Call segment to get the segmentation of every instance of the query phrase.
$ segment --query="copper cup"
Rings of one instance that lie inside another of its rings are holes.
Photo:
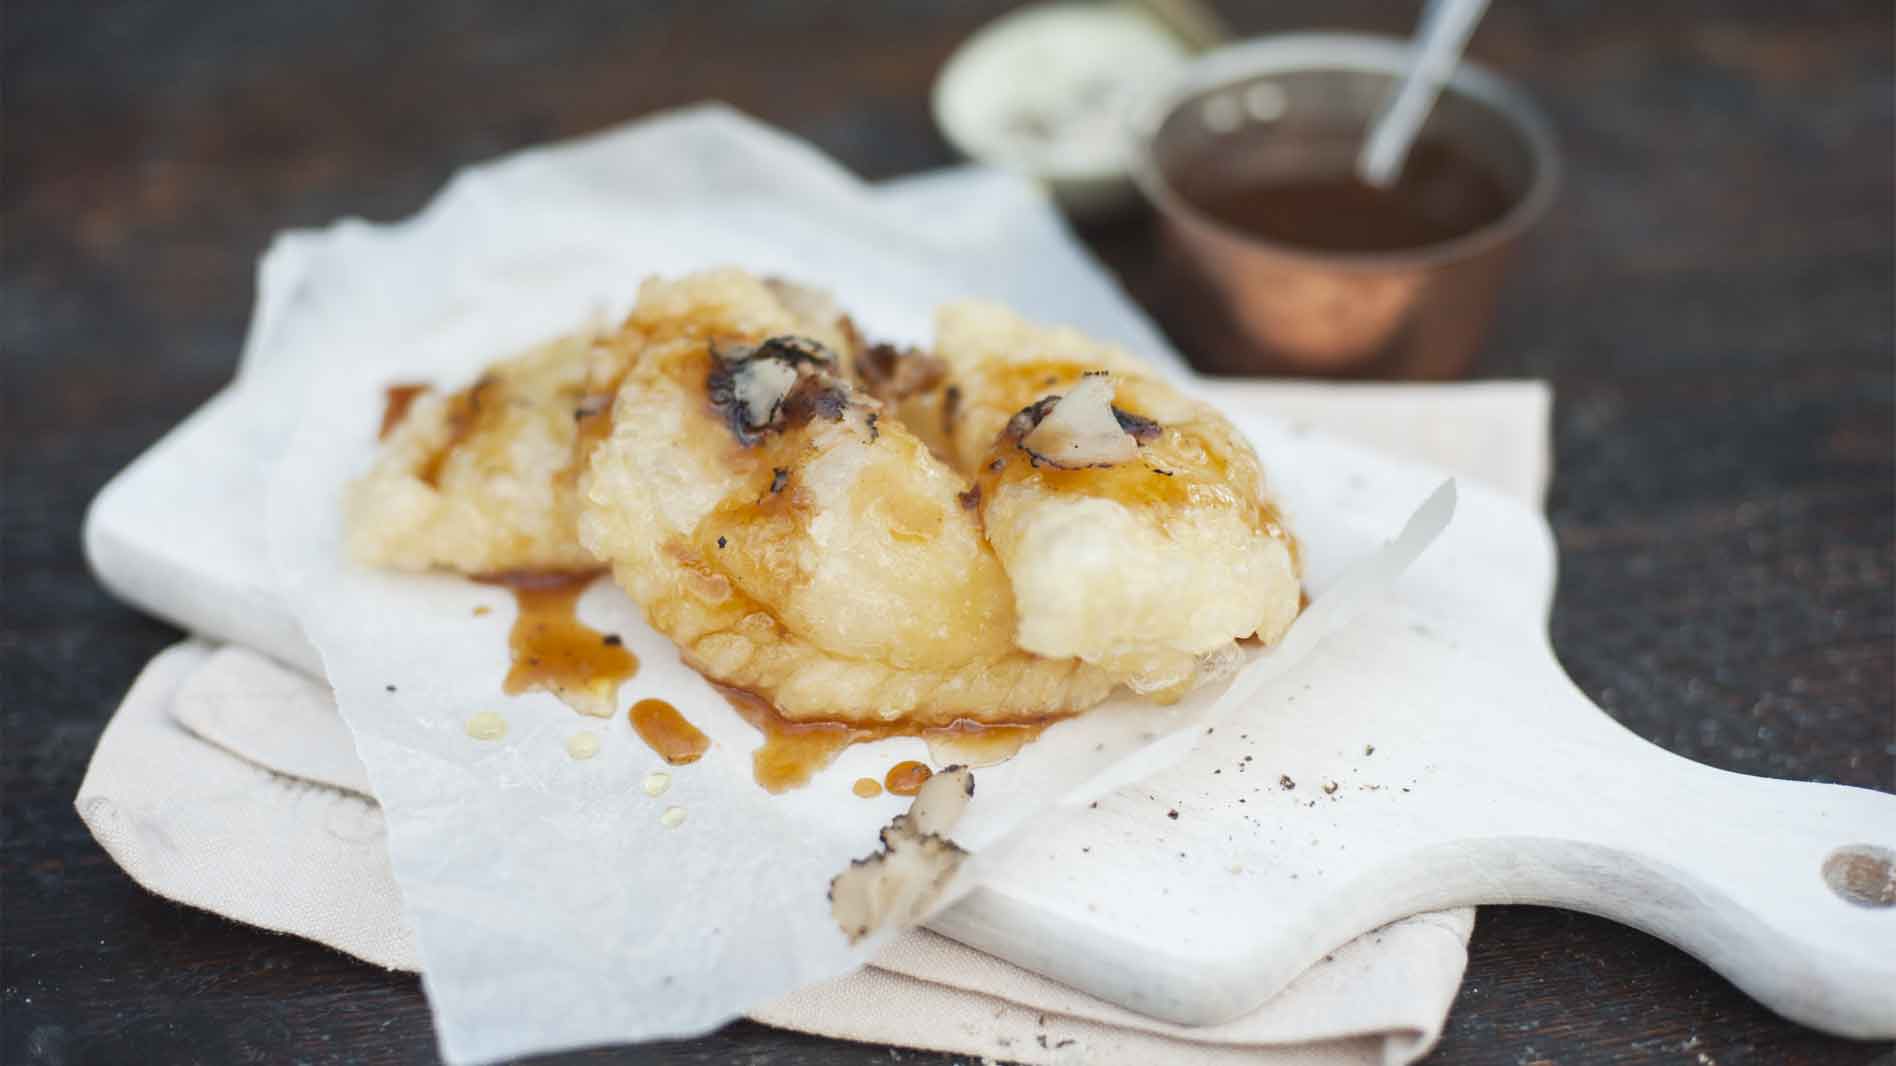
[[[1459,377],[1469,368],[1492,314],[1509,254],[1553,199],[1559,165],[1548,123],[1519,90],[1472,63],[1463,63],[1447,84],[1418,141],[1442,144],[1485,171],[1500,187],[1509,205],[1497,220],[1443,242],[1390,252],[1335,252],[1299,247],[1243,232],[1213,218],[1181,193],[1176,180],[1183,162],[1216,153],[1258,173],[1348,173],[1356,144],[1404,68],[1409,44],[1396,39],[1344,34],[1291,34],[1249,41],[1207,54],[1133,115],[1134,178],[1162,216],[1169,245],[1213,295],[1221,324],[1198,337],[1201,368],[1215,373],[1339,375],[1432,379]]]

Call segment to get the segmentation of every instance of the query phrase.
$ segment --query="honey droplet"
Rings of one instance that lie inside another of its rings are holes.
[[[491,613],[491,607],[484,605],[477,605],[471,610],[474,617],[482,617]]]
[[[636,702],[628,713],[631,724],[647,745],[670,765],[686,765],[697,761],[710,747],[710,739],[684,718],[676,708],[663,700],[647,699]]]
[[[597,754],[601,745],[598,735],[589,731],[581,731],[568,738],[565,745],[568,755],[575,760],[587,760]]]
[[[668,806],[660,817],[661,824],[668,828],[676,828],[686,820],[686,809],[681,806]]]
[[[886,772],[884,785],[889,793],[902,796],[915,796],[923,784],[933,776],[932,770],[925,764],[912,760],[896,763]]]
[[[465,723],[465,732],[471,738],[485,741],[498,740],[504,737],[507,731],[507,723],[504,717],[497,712],[483,711],[472,715]]]
[[[644,778],[642,785],[644,791],[648,796],[656,797],[664,793],[669,788],[671,777],[668,773],[661,771],[653,771]]]
[[[862,798],[873,798],[881,795],[883,789],[881,784],[869,777],[864,777],[856,780],[851,788],[855,795]]]

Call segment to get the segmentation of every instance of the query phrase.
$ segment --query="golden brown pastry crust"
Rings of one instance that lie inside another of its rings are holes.
[[[1104,699],[1113,685],[1101,672],[1080,662],[1040,658],[1015,648],[1011,594],[1005,576],[960,497],[966,485],[870,398],[830,371],[809,369],[806,375],[841,401],[813,405],[816,413],[749,432],[712,393],[719,373],[796,326],[747,275],[722,273],[647,285],[632,321],[650,337],[619,391],[610,435],[595,452],[585,483],[580,537],[694,665],[712,679],[757,693],[789,718],[944,725],[957,719],[1009,721],[1077,710]],[[772,391],[726,376],[721,395],[764,396],[771,407],[792,385]]]
[[[346,549],[356,561],[406,570],[448,569],[474,575],[523,570],[558,571],[594,569],[598,564],[577,540],[577,479],[585,411],[602,409],[629,357],[627,336],[581,334],[564,337],[492,366],[476,382],[452,394],[427,392],[414,399],[405,417],[391,431],[370,472],[349,487],[346,499]]]
[[[423,391],[393,428],[371,471],[349,488],[346,503],[346,545],[351,557],[361,562],[407,570],[445,569],[473,575],[528,571],[596,570],[600,562],[579,542],[577,485],[592,448],[608,429],[611,402],[636,352],[648,342],[647,329],[662,337],[671,329],[665,308],[655,306],[615,330],[581,332],[563,337],[491,366],[472,384],[452,394]],[[853,325],[826,292],[783,279],[768,279],[759,284],[772,320],[852,354],[861,343]]]
[[[937,430],[937,448],[975,479],[986,536],[1004,564],[1014,589],[1020,647],[1045,656],[1083,658],[1136,690],[1163,697],[1180,694],[1235,657],[1235,642],[1251,636],[1272,643],[1296,617],[1301,595],[1293,542],[1265,495],[1261,467],[1250,445],[1218,411],[1178,392],[1126,353],[1068,329],[1037,326],[991,303],[958,303],[940,309],[933,355],[945,368],[936,388],[900,401],[905,419]],[[1139,436],[1136,459],[1100,468],[1060,469],[1027,450],[1032,441],[1006,432],[1009,421],[1033,404],[1071,391],[1085,375],[1104,370],[1111,376],[1114,413]]]

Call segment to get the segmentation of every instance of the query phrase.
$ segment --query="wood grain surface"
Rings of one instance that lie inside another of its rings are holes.
[[[0,635],[0,1062],[431,1062],[434,1046],[417,981],[150,897],[122,875],[83,830],[71,803],[99,728],[141,664],[177,634],[109,600],[85,572],[77,532],[85,504],[105,480],[229,378],[250,306],[253,264],[274,231],[354,214],[385,221],[414,211],[456,166],[665,107],[716,96],[800,134],[870,178],[951,162],[927,114],[927,86],[950,49],[1003,5],[984,3],[251,3],[20,3],[6,5],[0,58],[4,493]],[[1580,686],[1635,731],[1688,757],[1750,773],[1896,789],[1896,425],[1892,10],[1888,2],[1595,4],[1542,0],[1495,6],[1471,53],[1526,86],[1555,120],[1568,170],[1557,208],[1519,261],[1480,372],[1548,377],[1557,387],[1557,468],[1550,508],[1563,551],[1554,641]],[[1600,920],[1546,909],[1487,908],[1478,919],[1467,977],[1434,1062],[1890,1063],[1889,1048],[1838,1041],[1776,1019],[1678,950]],[[740,1024],[701,1040],[569,1057],[574,1062],[813,1064],[889,1063],[892,1053]],[[1187,337],[1196,311],[1151,252],[1150,219],[1135,217],[1084,234],[1176,336]],[[1280,2],[1219,5],[1244,33],[1324,26],[1403,32],[1416,4]],[[901,1051],[901,1062],[953,1061]]]

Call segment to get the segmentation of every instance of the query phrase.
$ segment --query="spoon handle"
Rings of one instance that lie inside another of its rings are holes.
[[[1357,175],[1366,183],[1383,189],[1396,182],[1413,142],[1427,118],[1444,84],[1452,73],[1471,34],[1487,7],[1488,0],[1429,0],[1415,40],[1408,72],[1374,121],[1357,160]]]

